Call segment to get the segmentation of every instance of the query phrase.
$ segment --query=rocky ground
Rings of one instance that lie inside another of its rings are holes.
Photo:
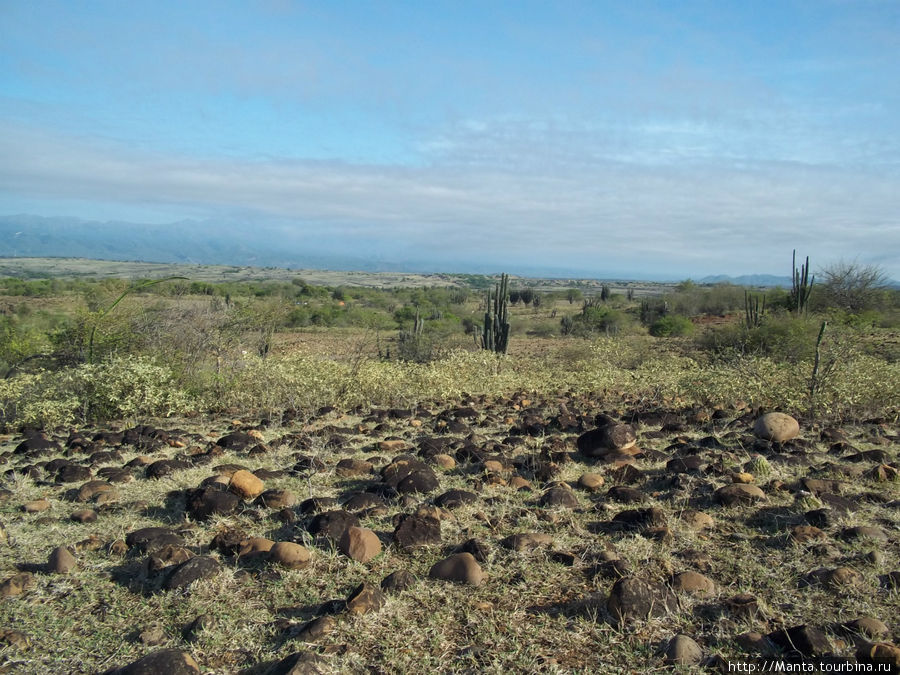
[[[408,409],[338,411],[326,409],[307,419],[189,421],[6,436],[0,448],[5,474],[0,500],[0,671],[29,673],[604,672],[649,672],[674,668],[722,670],[763,659],[820,664],[900,664],[900,490],[897,428],[880,419],[839,427],[798,425],[793,418],[744,409],[666,411],[635,406],[599,407],[587,399],[563,395],[547,400],[475,398]]]

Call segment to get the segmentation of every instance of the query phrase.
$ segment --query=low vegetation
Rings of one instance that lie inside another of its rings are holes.
[[[638,296],[614,285],[543,287],[513,278],[503,298],[494,294],[497,279],[457,277],[450,285],[387,288],[313,284],[301,278],[228,282],[57,279],[0,279],[0,454],[5,470],[0,502],[0,667],[6,672],[96,673],[152,657],[160,674],[196,661],[204,673],[283,673],[299,660],[302,672],[651,672],[672,666],[722,668],[754,658],[851,658],[866,663],[900,654],[896,612],[900,570],[897,405],[900,393],[896,290],[867,288],[863,302],[834,304],[813,282],[806,311],[797,311],[787,290],[751,289],[758,301],[748,313],[748,289],[685,283]],[[774,409],[792,415],[790,432],[776,439],[756,419]],[[277,542],[297,546],[308,559],[288,564],[267,549]],[[486,349],[485,314],[496,332],[510,336],[505,350]],[[469,569],[447,575],[434,568],[465,553]],[[362,553],[345,542],[352,521],[368,543]],[[647,602],[620,595],[630,583]],[[159,547],[139,538],[154,527]]]

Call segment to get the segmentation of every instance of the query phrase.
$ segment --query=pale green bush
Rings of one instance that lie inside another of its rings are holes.
[[[166,416],[190,411],[192,407],[189,397],[175,386],[171,371],[143,357],[117,357],[98,364],[86,364],[58,371],[18,376],[0,383],[0,408],[3,422],[49,427],[53,427],[113,419]]]

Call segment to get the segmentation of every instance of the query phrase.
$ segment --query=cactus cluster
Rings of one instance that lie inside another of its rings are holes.
[[[481,345],[482,349],[488,350],[500,354],[507,354],[510,324],[509,323],[509,308],[508,275],[503,273],[499,283],[495,287],[493,294],[489,288],[486,295],[486,307]]]
[[[761,296],[754,296],[745,290],[745,321],[747,328],[756,328],[760,326],[765,315],[766,311],[766,300],[765,295]]]

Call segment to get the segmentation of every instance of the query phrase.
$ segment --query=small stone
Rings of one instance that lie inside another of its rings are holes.
[[[807,657],[820,657],[832,653],[833,648],[828,638],[822,630],[815,626],[807,625],[801,625],[786,629],[778,630],[768,635],[769,639],[785,651],[795,651]]]
[[[221,568],[218,562],[213,558],[206,556],[198,556],[178,565],[170,572],[163,585],[164,590],[172,590],[186,587],[198,580],[210,578],[219,572]]]
[[[168,568],[185,562],[193,557],[193,553],[185,548],[171,545],[167,545],[151,554],[146,561],[146,570],[148,574],[154,574]]]
[[[29,648],[31,645],[31,640],[29,635],[19,630],[7,629],[0,629],[0,643],[22,650]]]
[[[478,496],[474,493],[465,490],[453,489],[435,498],[434,503],[439,507],[446,509],[451,509],[468,504],[474,503],[478,500]]]
[[[893,673],[900,667],[900,648],[890,643],[883,642],[866,645],[858,651],[857,658],[865,663],[878,664],[893,666]]]
[[[374,468],[371,462],[363,460],[350,458],[346,458],[339,461],[336,466],[335,471],[336,475],[343,478],[364,477],[372,474]]]
[[[96,511],[92,509],[82,509],[74,512],[70,515],[70,519],[76,522],[83,523],[91,523],[96,521],[98,516]]]
[[[532,485],[528,480],[521,476],[513,476],[509,481],[508,485],[517,491],[522,490],[532,490]]]
[[[142,630],[138,635],[138,641],[145,646],[158,646],[166,642],[168,638],[167,637],[164,630],[160,626],[154,625]]]
[[[771,654],[775,649],[773,643],[764,635],[755,631],[749,631],[736,636],[735,641],[746,651],[753,653],[764,655]]]
[[[264,492],[257,498],[255,503],[268,508],[275,509],[290,508],[297,504],[297,498],[295,494],[289,490],[285,489],[271,489]]]
[[[673,577],[672,586],[676,591],[680,591],[692,595],[714,595],[716,592],[716,586],[714,582],[706,576],[696,572],[690,571],[686,571],[678,574]]]
[[[410,588],[417,582],[417,578],[412,574],[405,570],[398,570],[385,577],[381,583],[382,590],[387,593],[401,592]]]
[[[726,506],[732,506],[742,504],[752,504],[766,499],[766,495],[760,488],[755,485],[749,484],[732,484],[716,490],[715,495],[719,502]]]
[[[753,475],[749,473],[745,472],[735,472],[737,473],[732,473],[730,477],[733,483],[740,484],[752,484],[755,479]]]
[[[147,527],[132,532],[127,535],[125,541],[129,548],[135,548],[138,552],[149,553],[168,545],[182,546],[186,543],[183,538],[173,531],[165,528],[157,527]]]
[[[590,492],[596,492],[605,484],[605,480],[602,475],[594,473],[584,473],[578,480],[577,485],[582,488]]]
[[[22,505],[22,510],[26,513],[38,513],[46,511],[50,509],[51,505],[47,499],[40,499],[27,502]]]
[[[386,598],[380,589],[367,583],[363,583],[352,592],[347,601],[346,609],[349,614],[356,615],[360,615],[380,610],[386,602]]]
[[[358,517],[344,510],[338,509],[316,515],[308,527],[308,531],[314,535],[324,536],[336,542],[341,539],[345,531],[351,527],[360,525]]]
[[[677,608],[677,600],[668,588],[660,584],[635,577],[626,577],[618,580],[614,585],[607,600],[607,609],[615,622],[623,623],[655,617],[660,617]]]
[[[715,526],[715,522],[711,516],[701,511],[690,509],[681,513],[681,518],[687,527],[693,530],[698,531],[705,529],[710,529]]]
[[[546,491],[542,496],[540,500],[540,505],[546,507],[554,507],[572,509],[578,507],[578,500],[575,494],[570,488],[555,487]]]
[[[264,671],[265,675],[318,675],[323,672],[319,667],[325,664],[324,660],[319,656],[311,652],[295,652],[282,659],[273,666]]]
[[[261,537],[254,537],[241,542],[237,557],[246,557],[270,552],[275,542],[269,539]]]
[[[151,653],[121,668],[111,671],[110,675],[199,675],[200,671],[198,664],[190,654],[178,649],[163,649]]]
[[[376,534],[370,529],[359,527],[350,527],[345,532],[338,545],[339,550],[352,559],[362,563],[365,563],[377,556],[381,552],[382,548],[381,543]]]
[[[331,616],[326,615],[315,618],[303,625],[296,634],[296,638],[304,642],[314,642],[326,636],[335,630],[337,623],[335,619]]]
[[[753,433],[759,438],[775,442],[784,442],[793,439],[799,435],[799,424],[797,420],[789,415],[778,412],[772,412],[761,416],[754,422]]]
[[[887,542],[888,538],[885,532],[880,528],[872,526],[857,526],[844,529],[841,533],[841,537],[848,539],[868,539],[881,542]]]
[[[699,665],[703,657],[703,651],[699,644],[687,635],[679,634],[672,638],[667,645],[665,652],[666,661],[675,665],[694,666]]]
[[[259,478],[249,471],[242,469],[235,472],[232,476],[229,485],[229,490],[244,499],[249,500],[256,498],[264,492],[264,483]]]
[[[433,518],[424,518],[413,515],[404,517],[397,525],[393,534],[393,540],[401,549],[406,549],[437,544],[441,544],[441,530],[440,521]]]
[[[500,543],[504,547],[518,552],[529,551],[539,548],[548,547],[553,545],[553,536],[543,533],[520,533],[511,535],[503,539]]]
[[[453,470],[456,466],[456,460],[448,454],[436,454],[431,459],[437,466],[445,470]]]
[[[79,489],[76,498],[77,501],[82,503],[91,502],[95,503],[99,505],[112,503],[118,499],[118,492],[114,486],[107,481],[97,480],[92,480],[82,485]]]
[[[378,443],[379,450],[386,452],[393,452],[391,453],[401,452],[406,449],[406,442],[402,440],[396,439],[394,440],[384,440]]]
[[[473,555],[469,553],[457,553],[433,565],[429,572],[429,577],[434,579],[458,582],[476,586],[481,585],[484,579],[483,571]]]
[[[214,615],[208,614],[203,614],[198,616],[182,631],[182,635],[185,640],[189,642],[196,641],[202,631],[211,629],[216,623]]]
[[[77,564],[74,555],[67,547],[61,546],[54,549],[48,558],[47,569],[50,573],[63,574],[67,574],[73,570]]]
[[[28,572],[21,572],[7,579],[0,584],[0,598],[16,597],[20,595],[26,590],[30,589],[34,583],[34,579],[32,573]]]
[[[874,640],[887,638],[890,632],[886,624],[876,618],[870,617],[861,617],[842,625],[846,629],[870,639]]]
[[[292,569],[301,569],[305,567],[309,564],[311,557],[310,552],[304,547],[298,544],[291,542],[278,542],[269,550],[269,558],[270,562]]]
[[[723,603],[725,607],[734,617],[746,620],[752,620],[757,618],[761,613],[759,602],[755,596],[747,593],[742,593],[727,598]]]
[[[199,521],[203,521],[214,515],[227,515],[237,510],[240,503],[239,497],[235,494],[212,487],[208,487],[194,492],[189,496],[187,509],[192,518]]]
[[[841,589],[860,584],[863,579],[861,574],[851,568],[845,566],[841,566],[828,572],[825,577],[825,582],[831,587],[835,589]]]
[[[109,555],[118,556],[124,556],[128,550],[128,546],[124,540],[119,539],[112,542],[109,547],[108,550]]]
[[[798,525],[791,529],[791,535],[792,540],[798,543],[805,543],[826,541],[827,537],[824,531],[816,527],[808,525]]]

